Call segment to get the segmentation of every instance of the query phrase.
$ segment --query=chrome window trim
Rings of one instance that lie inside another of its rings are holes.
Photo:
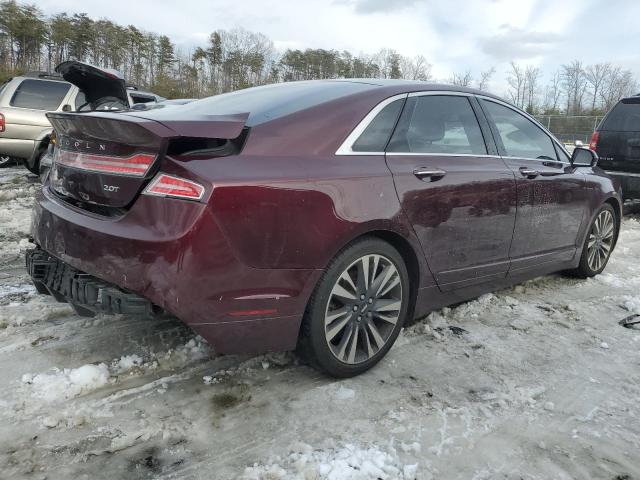
[[[343,142],[335,153],[335,155],[384,155],[385,152],[352,151],[352,146],[377,115],[388,105],[397,100],[407,98],[408,94],[406,93],[402,93],[387,98],[376,105],[358,124],[351,132]]]
[[[471,154],[433,153],[401,152],[388,152],[380,151],[376,152],[366,151],[353,151],[352,146],[381,110],[394,101],[404,98],[437,95],[459,96],[466,97],[473,97],[490,101],[506,107],[523,116],[534,123],[551,141],[557,145],[571,158],[571,156],[563,144],[556,139],[543,125],[532,116],[507,102],[491,96],[466,92],[445,90],[435,90],[431,91],[421,91],[398,94],[383,100],[372,109],[358,124],[351,132],[343,142],[335,153],[335,155],[346,156],[350,155],[363,156],[378,155],[401,156],[444,156],[448,157],[457,156],[466,156],[494,158],[497,157],[533,161],[545,161],[544,159],[517,157],[505,155]],[[557,159],[548,161],[553,161],[566,165],[571,165],[571,163]]]
[[[410,97],[419,97],[424,96],[437,95],[441,96],[443,95],[452,96],[456,96],[471,97],[476,95],[466,92],[450,91],[446,91],[434,90],[432,91],[423,91],[411,92],[407,95]]]
[[[442,153],[433,153],[405,152],[386,152],[386,156],[417,156],[440,157],[466,157],[489,158],[502,158],[498,155],[482,154]]]

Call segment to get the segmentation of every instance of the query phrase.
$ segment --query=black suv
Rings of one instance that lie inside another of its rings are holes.
[[[612,176],[620,179],[624,199],[640,199],[640,94],[620,100],[616,105],[603,119],[593,134],[590,145],[591,149],[597,152],[600,158],[599,166]]]

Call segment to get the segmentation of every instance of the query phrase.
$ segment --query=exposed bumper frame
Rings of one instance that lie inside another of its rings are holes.
[[[108,314],[125,314],[152,315],[157,309],[151,302],[143,297],[123,290],[78,270],[49,254],[41,248],[37,247],[27,251],[25,257],[27,270],[38,292],[53,295],[58,301],[70,303],[79,315],[92,316],[97,313]]]

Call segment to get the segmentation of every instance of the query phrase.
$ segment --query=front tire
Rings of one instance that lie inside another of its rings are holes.
[[[618,225],[616,221],[616,215],[612,206],[608,204],[604,204],[598,212],[593,220],[586,237],[580,261],[578,268],[571,272],[575,276],[582,278],[587,278],[592,277],[602,272],[606,266],[615,245],[618,234]]]
[[[348,246],[334,258],[321,278],[311,298],[303,321],[300,345],[301,353],[307,357],[313,365],[332,376],[343,378],[357,375],[369,369],[384,357],[395,341],[403,325],[409,310],[410,294],[409,276],[402,256],[390,244],[375,238],[366,238]]]

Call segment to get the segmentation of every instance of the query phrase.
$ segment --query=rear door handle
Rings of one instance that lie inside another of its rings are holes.
[[[414,175],[418,178],[422,180],[428,178],[432,181],[438,180],[446,175],[446,171],[436,168],[418,168],[413,171]]]
[[[519,170],[522,176],[524,176],[528,178],[534,178],[541,174],[540,173],[540,172],[534,169],[533,169],[526,167],[521,167]]]

